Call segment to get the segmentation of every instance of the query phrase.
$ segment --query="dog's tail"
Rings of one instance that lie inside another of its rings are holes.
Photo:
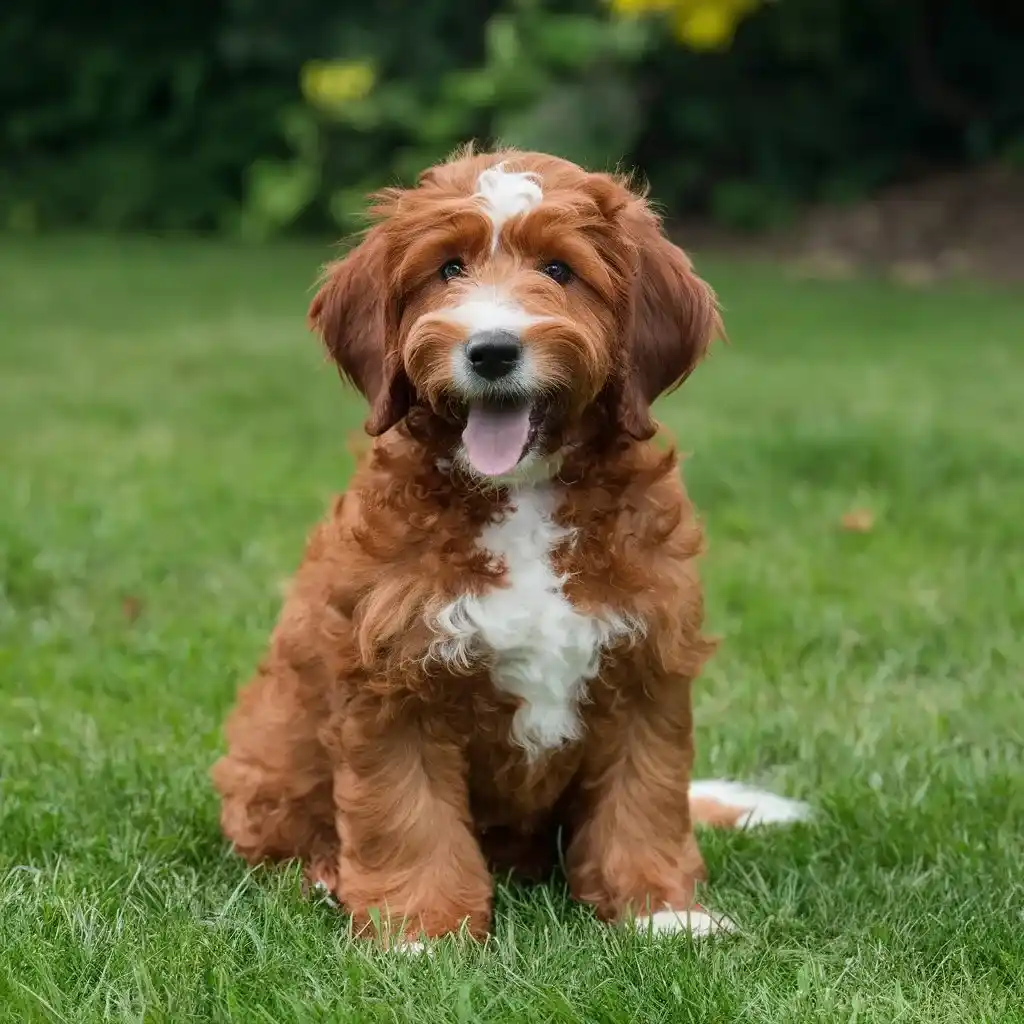
[[[697,780],[690,783],[689,796],[691,820],[694,825],[724,828],[742,828],[763,825],[781,825],[808,820],[811,816],[811,807],[803,802],[783,797],[736,782],[725,780]]]

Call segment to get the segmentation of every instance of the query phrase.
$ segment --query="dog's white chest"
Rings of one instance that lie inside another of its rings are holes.
[[[437,652],[443,659],[464,665],[480,657],[490,662],[493,684],[523,701],[513,720],[513,738],[534,755],[578,736],[581,728],[578,707],[586,682],[597,674],[603,648],[632,630],[618,614],[599,618],[579,613],[564,594],[563,581],[552,568],[551,553],[566,538],[566,530],[554,522],[557,494],[547,485],[519,491],[503,520],[485,527],[478,545],[502,561],[506,569],[505,582],[480,596],[464,595],[445,608],[437,620],[441,636]]]

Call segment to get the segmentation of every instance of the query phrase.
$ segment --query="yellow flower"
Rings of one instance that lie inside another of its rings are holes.
[[[317,106],[329,108],[365,98],[370,92],[376,79],[373,65],[365,61],[330,61],[310,61],[303,66],[301,74],[301,89],[307,100]]]
[[[677,10],[674,26],[676,36],[689,47],[695,50],[711,50],[724,48],[732,39],[740,14],[728,5],[707,3],[694,7],[681,7]]]
[[[737,25],[747,13],[757,6],[759,0],[610,0],[611,9],[620,16],[641,16],[647,14],[670,14],[675,36],[688,47],[697,50],[713,50],[727,47],[733,38]]]
[[[611,7],[617,14],[625,16],[637,16],[650,13],[670,11],[679,4],[679,0],[610,0]]]

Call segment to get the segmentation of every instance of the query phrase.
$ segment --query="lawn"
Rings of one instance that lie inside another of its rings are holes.
[[[224,848],[207,774],[234,691],[257,661],[306,532],[352,469],[349,440],[363,416],[302,326],[321,247],[249,249],[189,242],[54,240],[0,246],[0,1021],[556,1021],[561,1022],[1024,1021],[1024,298],[968,285],[919,292],[868,281],[808,283],[773,267],[703,266],[723,297],[732,338],[660,412],[689,457],[685,476],[711,537],[704,565],[712,627],[726,642],[696,689],[698,774],[741,778],[814,803],[818,820],[786,831],[702,835],[711,878],[704,900],[739,921],[744,935],[712,945],[632,937],[601,927],[557,889],[500,888],[495,939],[485,947],[443,943],[434,958],[404,959],[351,942],[338,912],[303,897],[296,871],[250,872]]]

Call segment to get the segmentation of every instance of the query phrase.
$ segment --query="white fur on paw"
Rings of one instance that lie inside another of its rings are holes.
[[[415,940],[403,940],[393,944],[392,949],[396,952],[411,956],[417,956],[426,953],[431,955],[432,951],[430,946],[427,942]]]
[[[737,932],[737,926],[730,918],[720,915],[716,918],[702,908],[693,908],[687,911],[668,909],[660,910],[651,915],[643,915],[635,919],[635,926],[642,931],[650,931],[659,935],[687,932],[694,938]]]
[[[803,802],[783,797],[729,780],[702,780],[690,782],[689,798],[702,798],[745,812],[736,823],[736,828],[783,824],[808,820],[812,813],[810,806]]]

